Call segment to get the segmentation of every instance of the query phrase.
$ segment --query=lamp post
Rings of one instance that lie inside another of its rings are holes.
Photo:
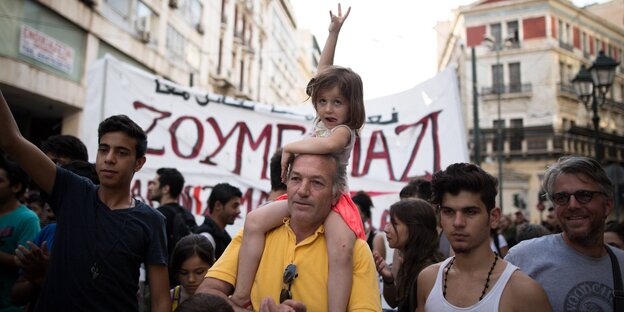
[[[600,119],[598,107],[604,104],[606,100],[606,94],[613,83],[615,68],[620,64],[604,54],[604,51],[600,51],[598,56],[589,69],[582,65],[579,71],[572,81],[576,93],[578,97],[583,103],[588,110],[591,109],[593,113],[592,121],[594,128],[594,139],[595,147],[594,156],[597,161],[602,161],[604,152],[600,138],[600,130],[599,125]],[[588,106],[591,99],[591,107]]]
[[[492,84],[497,97],[497,120],[498,120],[496,128],[497,148],[498,179],[498,184],[499,190],[498,194],[499,198],[499,207],[503,212],[503,147],[504,149],[503,140],[503,123],[501,113],[501,95],[504,90],[503,77],[503,72],[500,61],[500,52],[508,42],[513,43],[518,37],[510,37],[503,40],[497,40],[487,37],[483,39],[491,44],[490,49],[496,52],[496,77],[492,77],[498,81],[493,81]]]

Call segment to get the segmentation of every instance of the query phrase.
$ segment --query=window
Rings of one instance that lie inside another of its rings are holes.
[[[510,139],[509,137],[510,150],[514,151],[518,151],[522,150],[522,142],[524,138],[523,125],[523,118],[517,119],[511,119],[510,122],[511,129],[510,130]]]
[[[608,51],[607,55],[610,57],[613,57],[613,54],[614,50],[612,45],[610,44],[608,44]]]
[[[565,37],[564,42],[567,43],[571,43],[571,29],[570,24],[566,23],[565,26]]]
[[[586,53],[587,51],[588,53],[587,40],[587,36],[585,32],[582,32],[581,37],[581,39],[582,51]]]
[[[511,47],[515,48],[519,47],[519,32],[518,21],[511,21],[507,22],[507,38],[505,39],[511,39]]]
[[[108,4],[113,10],[124,18],[129,18],[130,16],[130,0],[105,0]]]
[[[557,29],[558,33],[559,42],[563,42],[564,40],[564,33],[563,22],[560,20],[558,20],[558,25]]]
[[[500,150],[504,150],[504,137],[505,121],[504,119],[502,120],[494,120],[493,122],[493,126],[495,130],[495,134],[493,142],[493,151],[499,151],[499,142],[502,149]],[[499,139],[498,133],[499,125],[502,130],[501,132],[501,136]]]
[[[180,2],[178,9],[179,14],[195,28],[200,27],[202,14],[203,10],[203,5],[201,0],[185,0]]]
[[[153,29],[153,25],[157,24],[156,20],[156,16],[154,12],[146,5],[142,1],[137,1],[135,11],[135,18],[134,29],[139,37],[143,42],[154,42],[157,37],[151,35]]]
[[[167,32],[166,47],[168,52],[171,56],[180,60],[184,60],[185,58],[186,43],[184,38],[179,32],[169,25],[167,27]]]
[[[509,63],[508,65],[509,77],[509,91],[512,92],[521,92],[522,90],[521,76],[520,67],[520,63],[518,62],[516,63]]]
[[[493,65],[492,66],[492,92],[495,94],[504,93],[504,84],[503,69],[503,65],[501,64],[495,65],[497,64]]]
[[[490,35],[497,45],[499,45],[500,44],[502,40],[501,25],[500,23],[496,23],[494,24],[490,24]]]

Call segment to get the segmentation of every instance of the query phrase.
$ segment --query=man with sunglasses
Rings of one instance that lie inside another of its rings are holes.
[[[346,167],[340,163],[337,155],[313,155],[303,154],[295,157],[291,164],[286,181],[290,218],[285,220],[282,225],[267,233],[264,250],[251,291],[251,306],[239,307],[229,301],[235,309],[246,308],[263,311],[306,311],[326,311],[328,304],[327,292],[328,286],[328,265],[327,248],[324,232],[323,223],[346,186]],[[365,241],[357,240],[354,246],[353,257],[353,284],[347,311],[381,311],[375,267],[370,249]],[[220,258],[209,271],[206,278],[197,291],[215,294],[225,297],[233,293],[236,279],[239,251],[243,233],[238,233]],[[283,303],[279,307],[276,302]]]
[[[624,273],[624,252],[605,245],[603,239],[606,219],[614,207],[614,193],[612,184],[603,169],[597,161],[587,157],[567,156],[561,158],[553,165],[548,168],[544,176],[543,187],[549,200],[553,203],[556,217],[563,230],[561,234],[554,234],[522,242],[511,249],[505,259],[517,266],[544,287],[554,311],[579,311],[591,308],[596,311],[614,311],[614,276],[612,265],[617,265]],[[612,252],[619,265],[612,261],[608,251]]]

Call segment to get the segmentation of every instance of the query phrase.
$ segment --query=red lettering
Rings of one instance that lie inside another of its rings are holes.
[[[397,135],[411,127],[422,126],[420,133],[417,139],[406,167],[401,177],[400,181],[408,181],[408,174],[413,164],[426,131],[430,120],[432,124],[433,157],[434,159],[433,168],[433,172],[436,172],[440,170],[440,157],[438,131],[438,124],[437,119],[441,111],[436,111],[422,118],[418,122],[411,124],[398,126],[394,131]]]
[[[388,169],[389,175],[391,180],[395,180],[390,157],[389,150],[386,138],[381,130],[376,130],[371,133],[371,138],[370,143],[368,147],[367,156],[362,172],[358,172],[356,167],[354,164],[352,171],[352,175],[355,177],[359,177],[368,174],[370,167],[371,162],[376,159],[385,159]],[[381,140],[383,151],[379,152],[374,151],[378,138]],[[359,166],[359,154],[357,160]],[[359,149],[359,143],[358,146]]]
[[[384,230],[386,225],[388,222],[389,210],[385,209],[382,214],[380,220],[380,230]]]
[[[148,202],[142,197],[141,192],[141,187],[142,189],[141,181],[137,179],[138,180],[135,180],[130,190],[131,195],[133,198],[137,198],[141,200],[143,202]]]
[[[196,118],[191,116],[182,116],[175,121],[171,126],[169,130],[171,137],[171,142],[172,148],[175,154],[179,157],[183,159],[192,159],[196,157],[199,153],[203,144],[204,140],[204,130],[203,126],[200,121]],[[179,127],[185,120],[191,120],[195,125],[197,133],[197,138],[189,155],[184,155],[180,152],[177,137],[176,132]]]
[[[299,131],[301,135],[305,134],[306,130],[306,128],[302,126],[289,124],[277,124],[277,146],[278,148],[282,147],[283,133],[286,131],[290,131],[294,130]]]
[[[192,206],[193,208],[193,199],[190,193],[192,186],[188,185],[185,185],[182,192],[181,192],[179,200],[181,206],[182,206],[188,209],[193,213]],[[201,213],[194,213],[199,215]]]
[[[253,209],[253,201],[252,203],[253,195],[253,188],[248,188],[243,194],[241,198],[241,207],[246,206],[246,210],[245,215],[252,211]],[[239,218],[241,218],[240,215]]]
[[[159,114],[160,116],[153,119],[152,122],[148,128],[144,130],[147,136],[153,130],[159,120],[167,118],[171,116],[171,112],[166,112],[155,108],[139,101],[135,101],[133,104],[134,110],[142,109],[146,109],[151,112]],[[146,153],[146,154],[163,155],[165,151],[163,147],[156,149],[148,147]]]
[[[269,156],[269,151],[271,140],[272,129],[270,124],[265,126],[258,138],[256,142],[252,136],[251,132],[245,123],[241,122],[237,122],[233,128],[228,133],[225,137],[223,135],[218,124],[214,118],[210,117],[207,121],[215,131],[219,145],[215,151],[200,162],[211,165],[217,165],[211,158],[218,154],[223,148],[236,129],[239,128],[239,133],[236,146],[236,152],[235,167],[232,172],[238,175],[240,175],[242,163],[243,151],[243,144],[246,138],[249,140],[252,150],[257,150],[262,142],[266,141],[263,153],[261,176],[262,179],[268,179],[266,172],[267,164],[267,160]]]

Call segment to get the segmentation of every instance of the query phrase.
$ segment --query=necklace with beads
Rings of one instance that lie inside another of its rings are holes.
[[[479,296],[479,301],[481,301],[485,295],[488,288],[489,288],[489,284],[491,276],[492,273],[496,265],[498,258],[498,257],[497,253],[494,253],[494,260],[491,268],[488,273],[484,288],[480,297]],[[448,266],[446,268],[444,273],[443,290],[443,297],[446,298],[447,283],[448,275],[449,272],[454,262],[455,258],[456,257],[453,257],[450,262]]]

